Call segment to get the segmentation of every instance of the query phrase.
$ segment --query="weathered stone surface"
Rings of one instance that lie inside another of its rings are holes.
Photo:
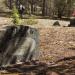
[[[38,56],[36,52],[38,48],[38,34],[39,36],[37,29],[29,27],[30,26],[25,26],[21,25],[19,26],[9,26],[5,28],[5,31],[1,31],[0,34],[1,34],[0,37],[0,57],[1,55],[0,60],[0,66],[5,66],[9,64],[12,64],[21,62],[31,60],[34,58],[36,59],[36,54]]]

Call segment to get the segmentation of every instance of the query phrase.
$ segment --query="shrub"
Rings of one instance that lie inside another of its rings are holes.
[[[33,25],[39,23],[33,19],[28,19],[27,22],[28,25]]]
[[[12,20],[15,25],[19,25],[21,22],[20,16],[17,8],[15,7],[17,6],[14,6],[12,12],[12,16],[13,20]]]

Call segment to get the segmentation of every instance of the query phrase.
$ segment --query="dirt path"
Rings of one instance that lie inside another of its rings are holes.
[[[42,26],[47,28],[48,27],[49,27],[53,26],[54,22],[58,21],[61,27],[66,26],[68,26],[69,22],[70,21],[62,21],[56,20],[44,19],[37,19],[38,23],[38,27],[40,24],[42,28]]]
[[[45,27],[43,28],[51,27],[55,21],[58,21],[62,28],[62,26],[68,26],[69,22],[70,21],[62,21],[56,20],[44,19],[34,19],[37,20],[38,23],[35,25],[30,25],[33,27]],[[11,25],[12,23],[12,19],[10,18],[0,17],[0,27],[3,26],[7,25]],[[25,22],[22,24],[26,25]]]

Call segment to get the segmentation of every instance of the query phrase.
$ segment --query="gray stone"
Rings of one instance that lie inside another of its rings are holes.
[[[16,63],[20,62],[29,61],[35,59],[36,61],[36,59],[38,55],[37,56],[38,52],[38,48],[39,40],[38,38],[39,34],[37,30],[37,29],[29,27],[30,26],[22,26],[22,25],[17,27],[15,26],[11,26],[7,27],[7,28],[5,32],[3,36],[2,34],[2,37],[0,39],[0,51],[2,55],[2,60],[0,57],[1,61],[0,59],[1,63],[0,64],[4,66],[5,65],[13,64]]]
[[[53,25],[54,26],[60,26],[59,22],[57,21],[55,21]]]

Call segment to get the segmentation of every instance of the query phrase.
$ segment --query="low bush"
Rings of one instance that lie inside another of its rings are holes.
[[[27,25],[34,25],[38,23],[35,19],[28,19],[27,21]]]
[[[12,10],[12,16],[13,20],[12,21],[15,25],[19,25],[21,22],[20,16],[17,8],[16,7],[15,5]]]

